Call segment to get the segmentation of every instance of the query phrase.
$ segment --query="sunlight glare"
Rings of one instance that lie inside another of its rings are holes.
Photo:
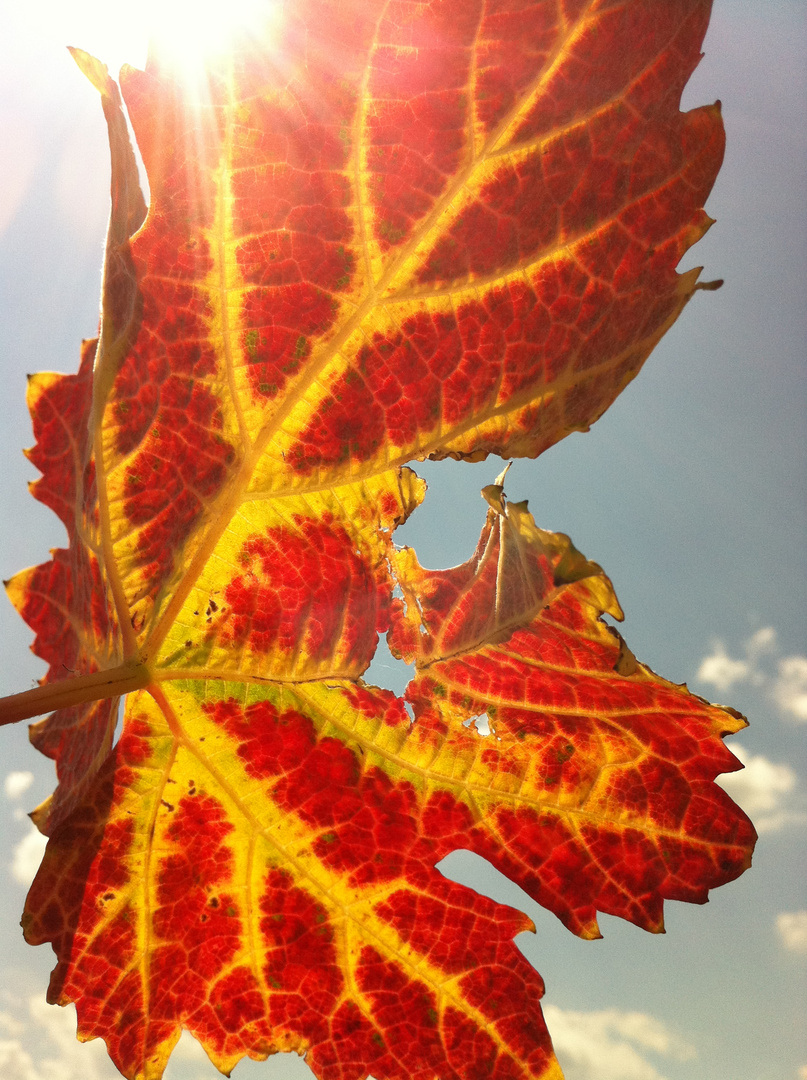
[[[169,60],[172,66],[192,77],[206,60],[228,53],[235,37],[245,34],[262,38],[273,18],[277,17],[280,6],[277,0],[149,0],[143,6],[149,26],[149,37],[153,48]]]
[[[115,78],[124,62],[140,68],[145,66],[149,43],[181,70],[191,75],[208,57],[226,52],[235,35],[245,32],[264,35],[280,12],[282,0],[142,0],[135,10],[103,0],[44,0],[43,4],[9,4],[9,17],[23,36],[31,42],[31,51],[64,49],[65,62],[70,63],[66,50],[67,45],[80,47],[105,63]]]

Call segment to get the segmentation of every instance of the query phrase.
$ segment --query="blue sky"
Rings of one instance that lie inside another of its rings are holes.
[[[807,10],[801,0],[717,0],[703,60],[686,92],[686,107],[722,99],[728,138],[727,159],[706,209],[718,222],[683,264],[705,266],[704,278],[725,277],[722,291],[698,294],[626,392],[589,434],[573,436],[535,462],[516,462],[507,478],[508,494],[528,499],[539,526],[563,531],[611,576],[627,617],[622,631],[637,656],[665,676],[749,715],[751,728],[731,740],[749,766],[726,782],[762,833],[753,869],[740,880],[714,893],[708,907],[667,904],[667,934],[658,938],[604,916],[602,942],[581,942],[478,859],[457,853],[443,871],[531,914],[538,933],[519,942],[547,981],[547,1017],[569,1080],[806,1080],[807,1071],[803,1017],[807,994],[807,754],[807,564],[803,555],[807,514],[807,304],[807,124]],[[41,560],[65,538],[56,517],[29,497],[25,486],[36,474],[19,452],[32,441],[24,400],[26,372],[76,369],[80,339],[95,332],[108,185],[106,134],[97,98],[62,46],[77,44],[111,61],[143,62],[142,36],[126,47],[98,4],[23,7],[0,0],[4,53],[0,82],[0,339],[2,442],[0,446],[0,577]],[[43,1005],[52,954],[24,945],[17,924],[38,846],[25,815],[53,788],[52,766],[30,748],[22,725],[3,732],[0,795],[0,1075],[9,1080],[106,1080],[117,1075],[99,1044],[74,1043],[72,1013]],[[431,567],[451,565],[471,554],[485,514],[479,491],[500,468],[496,461],[470,466],[446,461],[421,467],[431,487],[424,505],[398,534]],[[30,634],[6,601],[0,601],[0,693],[25,689],[43,672],[29,650]],[[303,1062],[285,1057],[237,1066],[236,1079],[310,1077]],[[203,1080],[218,1075],[192,1043],[183,1041],[168,1080]],[[403,674],[391,657],[375,661],[374,675],[398,690]]]

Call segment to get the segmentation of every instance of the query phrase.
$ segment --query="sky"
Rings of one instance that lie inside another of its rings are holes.
[[[664,676],[747,715],[752,725],[729,742],[747,768],[722,782],[757,824],[760,839],[751,871],[714,893],[707,907],[667,903],[665,936],[654,936],[604,915],[602,941],[581,942],[481,859],[457,852],[440,865],[445,874],[529,913],[538,931],[517,940],[546,981],[545,1013],[567,1080],[807,1080],[807,1048],[803,1020],[807,998],[807,564],[803,552],[807,518],[807,124],[807,9],[802,0],[716,0],[703,60],[685,92],[685,108],[722,99],[728,142],[725,163],[706,208],[717,223],[681,265],[704,265],[704,279],[725,278],[721,291],[697,294],[635,381],[588,434],[571,436],[535,462],[516,461],[506,480],[511,499],[527,498],[539,526],[564,532],[611,576],[626,616],[622,631],[636,656]],[[0,0],[0,362],[0,578],[43,559],[65,539],[57,518],[27,495],[26,483],[37,475],[20,453],[32,440],[24,398],[27,372],[76,369],[80,339],[95,334],[109,176],[105,129],[97,95],[74,66],[63,46],[77,44],[111,63],[144,61],[144,32],[114,25],[109,4],[23,5]],[[25,724],[2,731],[0,762],[0,1074],[6,1080],[110,1080],[118,1075],[100,1044],[74,1041],[75,1013],[44,1004],[52,953],[24,945],[17,921],[43,846],[25,815],[53,789],[53,766],[28,745]],[[395,537],[415,547],[424,566],[447,567],[470,556],[485,516],[479,492],[501,468],[496,460],[471,466],[447,461],[417,467],[431,487],[424,504]],[[32,686],[44,667],[29,651],[30,633],[5,599],[0,598],[0,694]],[[298,1058],[284,1055],[266,1063],[242,1062],[235,1080],[299,1080],[312,1074]],[[186,1035],[166,1073],[168,1080],[210,1080],[218,1074]],[[382,649],[369,676],[399,691],[408,673]]]

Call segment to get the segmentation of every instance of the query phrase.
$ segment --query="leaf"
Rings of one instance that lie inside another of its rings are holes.
[[[80,1039],[102,1036],[124,1076],[158,1078],[183,1027],[193,1032],[224,1073],[242,1057],[297,1050],[321,1080],[561,1077],[537,1003],[544,986],[512,941],[530,920],[442,877],[435,864],[458,847],[484,855],[583,938],[597,936],[597,910],[661,931],[664,899],[699,901],[749,865],[754,829],[712,780],[740,766],[721,741],[746,721],[661,679],[639,663],[602,615],[622,616],[604,572],[504,497],[503,477],[484,491],[491,508],[475,556],[452,571],[426,571],[392,536],[423,499],[426,486],[404,463],[427,457],[533,456],[598,419],[697,289],[698,270],[677,275],[676,263],[710,223],[702,208],[721,161],[723,139],[717,106],[680,114],[679,95],[699,56],[709,2],[544,5],[295,1],[264,36],[210,62],[201,91],[156,51],[144,72],[124,68],[120,84],[150,181],[146,220],[116,85],[92,56],[73,53],[102,96],[112,151],[112,203],[99,342],[85,342],[78,376],[35,375],[28,389],[41,477],[32,490],[65,521],[70,547],[8,583],[10,597],[36,633],[35,651],[51,665],[42,686],[0,705],[5,723],[55,708],[31,730],[35,746],[56,760],[59,786],[35,818],[51,839],[22,920],[30,943],[52,942],[57,956],[48,999],[77,1004]],[[418,670],[404,700],[362,681],[381,633]],[[121,737],[112,745],[119,698],[127,694]]]
[[[602,614],[623,618],[612,587],[599,566],[584,559],[565,536],[537,529],[524,504],[506,504],[500,485],[485,489],[492,506],[476,554],[468,563],[448,571],[424,571],[409,548],[396,556],[406,605],[399,606],[391,637],[392,649],[417,664],[418,674],[406,693],[415,706],[413,734],[427,745],[421,753],[442,755],[457,740],[457,758],[469,760],[468,784],[476,818],[472,846],[582,937],[599,937],[595,911],[621,916],[655,933],[663,930],[662,899],[706,902],[707,885],[735,876],[746,858],[747,824],[713,778],[737,767],[720,737],[746,725],[737,713],[710,705],[638,664],[618,633],[600,619]],[[469,718],[487,715],[491,731],[482,748],[467,726]]]

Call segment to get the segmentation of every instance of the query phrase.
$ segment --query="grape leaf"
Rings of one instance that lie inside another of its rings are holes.
[[[51,665],[41,687],[0,704],[5,723],[55,709],[31,729],[35,746],[56,761],[59,786],[34,819],[51,838],[22,919],[30,943],[52,942],[57,958],[48,999],[77,1004],[80,1038],[102,1037],[124,1076],[159,1078],[183,1027],[192,1032],[224,1073],[242,1057],[297,1050],[321,1080],[561,1077],[538,1004],[544,985],[512,941],[530,920],[442,877],[435,864],[458,847],[482,854],[582,937],[596,937],[598,910],[661,931],[664,899],[698,901],[749,866],[754,829],[713,779],[740,766],[721,741],[746,721],[649,672],[601,616],[622,614],[605,573],[504,495],[503,475],[484,491],[490,510],[474,557],[449,571],[428,571],[392,537],[423,499],[426,486],[405,463],[419,459],[533,456],[595,421],[629,382],[700,284],[674,267],[710,223],[702,208],[720,164],[724,142],[718,106],[679,113],[680,92],[697,61],[711,6],[706,0],[537,3],[294,0],[265,33],[208,62],[203,79],[189,83],[167,53],[153,52],[145,71],[123,68],[120,85],[149,178],[147,215],[117,86],[92,56],[73,53],[102,96],[112,151],[112,202],[99,341],[85,342],[77,376],[35,375],[28,387],[40,477],[32,491],[65,521],[70,547],[8,582],[9,595],[36,634],[35,651]],[[361,680],[384,632],[394,653],[417,666],[404,700]],[[122,736],[112,745],[119,698],[126,694]]]

